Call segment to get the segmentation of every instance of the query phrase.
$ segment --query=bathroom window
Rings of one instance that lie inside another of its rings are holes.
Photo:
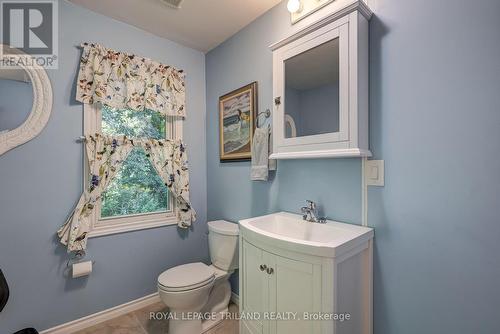
[[[173,224],[177,223],[173,210],[174,203],[168,189],[156,172],[149,159],[142,148],[136,148],[130,153],[113,180],[104,193],[93,218],[93,226],[90,237]],[[113,136],[125,135],[130,138],[175,139],[182,139],[182,126],[181,121],[177,121],[172,117],[162,115],[152,110],[136,111],[125,109],[115,109],[107,106],[93,105],[95,106],[85,105],[85,107],[93,110],[85,110],[85,134],[91,134],[96,132]]]

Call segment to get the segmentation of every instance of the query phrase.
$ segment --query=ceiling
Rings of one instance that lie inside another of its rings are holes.
[[[149,32],[203,52],[207,52],[221,43],[244,27],[265,12],[280,2],[282,0],[183,0],[180,10],[168,6],[160,0],[69,0],[71,2],[112,18],[132,25]]]

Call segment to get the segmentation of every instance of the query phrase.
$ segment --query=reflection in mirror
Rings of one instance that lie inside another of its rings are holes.
[[[339,132],[339,39],[337,38],[290,58],[285,61],[285,138],[290,138],[295,136],[308,136],[335,132]],[[295,131],[291,131],[290,118],[294,121]]]
[[[285,114],[285,137],[288,138],[292,138],[297,136],[297,132],[294,119],[289,114]]]
[[[33,88],[28,73],[21,68],[0,68],[0,133],[12,130],[20,126],[28,117],[32,111],[33,103]]]

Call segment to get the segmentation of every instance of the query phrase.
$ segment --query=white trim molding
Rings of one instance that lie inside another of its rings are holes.
[[[366,170],[367,157],[363,157],[361,160],[361,184],[362,204],[361,208],[362,220],[362,226],[368,226],[368,198],[367,191],[368,193],[367,187],[366,180],[365,176]]]
[[[71,333],[85,329],[95,325],[115,318],[157,303],[161,301],[157,292],[152,294],[114,307],[87,316],[82,318],[71,321],[40,332],[40,334],[66,334]]]
[[[240,300],[239,295],[234,292],[231,292],[231,296],[230,300],[235,304],[239,306],[238,307],[240,306]]]
[[[273,153],[270,155],[270,159],[296,159],[319,158],[352,158],[367,157],[371,157],[372,153],[368,150],[355,148],[350,148],[348,149],[319,150],[300,152],[285,152]]]
[[[335,12],[349,11],[353,6],[356,6],[356,4],[351,4],[352,0],[301,0],[302,6],[301,10],[297,12],[290,14],[291,23],[294,24],[308,17],[317,14],[323,9],[328,10]],[[363,0],[363,4],[359,4],[362,8],[364,4],[365,6],[360,11],[366,16],[371,15],[371,11],[369,7],[370,3],[374,0]]]
[[[14,129],[0,133],[0,155],[31,140],[40,134],[49,120],[52,109],[53,97],[51,84],[46,72],[43,68],[29,61],[30,56],[16,49],[12,49],[8,45],[0,44],[0,47],[3,51],[0,59],[6,59],[11,60],[17,64],[28,74],[31,83],[33,87],[33,104],[31,112],[27,119],[18,127]],[[8,54],[5,53],[5,50],[9,50]],[[28,67],[26,64],[30,64]]]
[[[113,234],[129,232],[138,230],[142,230],[179,224],[175,215],[171,210],[167,212],[159,214],[142,214],[123,217],[109,219],[112,223],[105,224],[101,223],[94,224],[92,229],[87,236],[90,238],[104,236]]]

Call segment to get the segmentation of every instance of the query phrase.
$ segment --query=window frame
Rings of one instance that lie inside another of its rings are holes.
[[[175,212],[175,202],[172,195],[169,193],[169,201],[168,205],[169,209],[167,212],[162,212],[139,214],[135,214],[123,216],[102,218],[100,217],[101,209],[101,200],[97,203],[96,208],[90,216],[91,224],[88,238],[127,232],[179,224]],[[84,104],[83,110],[84,128],[84,134],[89,135],[97,133],[102,133],[102,123],[101,104],[98,103],[94,104]],[[167,127],[171,136],[167,139],[182,139],[183,134],[182,119],[175,117],[170,117],[166,116]],[[89,171],[88,160],[86,156],[86,150],[84,150],[84,175],[83,180],[85,188],[89,181]]]

